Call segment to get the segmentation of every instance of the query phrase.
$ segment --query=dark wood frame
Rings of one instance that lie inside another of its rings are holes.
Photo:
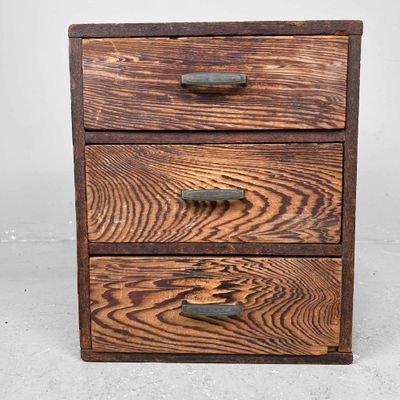
[[[255,133],[251,131],[213,131],[212,134],[205,132],[192,131],[188,132],[173,132],[163,131],[155,133],[151,132],[136,131],[132,132],[120,131],[86,131],[85,136],[85,140],[86,144],[184,144],[193,144],[244,143],[278,143],[307,142],[312,143],[321,142],[345,142],[345,130],[307,130],[307,135],[304,135],[304,131],[274,130],[276,131],[259,131]]]
[[[144,255],[148,254],[155,255],[165,255],[169,254],[184,255],[196,254],[209,255],[244,255],[289,256],[309,256],[338,257],[342,256],[342,244],[316,244],[260,243],[161,243],[89,243],[89,253],[96,256],[103,255]]]
[[[90,38],[117,37],[160,37],[183,36],[229,36],[286,35],[362,35],[363,25],[361,21],[353,20],[336,20],[314,21],[264,21],[242,22],[211,22],[189,23],[173,23],[97,24],[87,24],[71,25],[69,28],[69,37]]]
[[[88,361],[133,361],[262,363],[348,364],[352,362],[352,322],[354,270],[355,212],[357,153],[360,51],[363,26],[361,21],[293,21],[289,22],[233,22],[153,24],[97,24],[71,25],[69,29],[72,117],[75,175],[77,233],[77,251],[80,337],[82,359]],[[149,243],[119,244],[87,243],[85,170],[84,149],[86,144],[167,143],[242,143],[305,142],[343,142],[344,148],[343,202],[342,241],[338,244],[263,244],[245,243],[241,244]],[[345,35],[349,37],[346,129],[330,131],[309,130],[226,132],[213,132],[212,136],[204,132],[193,132],[182,134],[178,132],[163,132],[95,131],[85,130],[83,119],[82,44],[82,38],[119,37],[135,37],[214,36],[218,35]],[[240,355],[99,353],[91,350],[90,304],[89,291],[89,255],[172,254],[226,254],[249,255],[304,256],[338,256],[343,258],[341,331],[339,347],[322,356],[260,356]]]
[[[279,364],[351,364],[353,358],[351,353],[330,352],[325,355],[317,356],[262,356],[240,355],[188,354],[155,354],[133,353],[119,353],[97,352],[86,350],[81,350],[81,356],[84,361],[99,361],[138,362],[172,362],[195,363],[239,363],[258,364],[262,363]]]

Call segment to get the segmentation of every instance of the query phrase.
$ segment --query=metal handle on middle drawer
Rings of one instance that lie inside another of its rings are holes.
[[[181,76],[181,86],[188,89],[201,92],[210,93],[228,90],[236,90],[245,87],[247,84],[247,74],[226,72],[199,72],[197,73],[189,73]]]
[[[183,190],[181,194],[182,200],[205,201],[214,201],[235,200],[239,200],[244,198],[244,190],[240,189],[202,189],[200,190]]]
[[[182,314],[189,317],[222,317],[235,316],[240,314],[243,310],[243,304],[239,302],[240,303],[234,304],[191,304],[184,300],[181,306]]]

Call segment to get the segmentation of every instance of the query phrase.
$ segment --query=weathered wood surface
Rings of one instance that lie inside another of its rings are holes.
[[[312,20],[310,21],[257,21],[235,22],[208,22],[186,23],[137,23],[103,24],[74,24],[69,27],[69,37],[101,38],[108,37],[156,37],[193,36],[264,35],[361,35],[363,30],[363,25],[362,21],[356,20]]]
[[[88,208],[88,233],[90,242],[253,242],[280,243],[336,243],[340,242],[341,217],[342,143],[321,144],[291,144],[189,145],[94,145],[86,147],[87,194]],[[207,189],[211,188],[232,189],[245,189],[245,200],[213,202],[183,201],[180,192],[185,189]]]
[[[329,347],[338,345],[340,322],[341,260],[333,258],[317,259],[242,258],[132,257],[100,257],[90,259],[90,282],[93,350],[103,352],[172,353],[259,354],[316,355],[327,353]],[[244,308],[240,316],[217,318],[206,317],[198,318],[186,317],[180,314],[182,299],[194,303],[215,303],[228,304],[242,302]]]
[[[348,38],[344,36],[278,36],[274,37],[206,37],[98,39],[83,39],[83,69],[85,120],[85,127],[91,129],[148,130],[173,130],[310,129],[339,129],[345,127],[346,83]],[[247,74],[249,83],[247,87],[234,94],[225,95],[192,93],[180,86],[180,76],[186,72],[238,72]]]

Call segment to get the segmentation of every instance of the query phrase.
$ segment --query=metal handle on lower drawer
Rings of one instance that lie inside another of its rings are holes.
[[[212,93],[216,91],[233,89],[239,89],[247,85],[247,78],[246,74],[225,72],[201,72],[197,73],[192,73],[181,75],[181,86],[189,89]]]
[[[203,189],[199,190],[182,190],[181,196],[183,200],[204,201],[234,200],[239,200],[244,198],[244,190],[240,189]]]
[[[243,310],[243,303],[231,304],[191,304],[186,301],[182,301],[182,314],[189,317],[220,317],[235,316],[240,314]]]

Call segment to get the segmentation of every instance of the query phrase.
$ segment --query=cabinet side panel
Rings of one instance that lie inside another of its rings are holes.
[[[352,346],[352,323],[354,280],[354,256],[355,222],[356,186],[357,164],[358,117],[359,95],[359,80],[360,62],[361,36],[350,36],[349,43],[347,105],[346,120],[347,120],[344,153],[343,208],[342,240],[343,246],[343,266],[342,289],[342,301],[341,334],[339,351],[344,352],[351,352]]]
[[[74,166],[76,215],[77,237],[78,290],[79,298],[79,313],[80,341],[82,349],[91,349],[90,319],[89,308],[89,293],[88,251],[86,209],[85,169],[84,150],[83,103],[82,92],[82,40],[78,38],[72,38],[69,41],[70,61],[71,95],[72,128],[73,136]]]

